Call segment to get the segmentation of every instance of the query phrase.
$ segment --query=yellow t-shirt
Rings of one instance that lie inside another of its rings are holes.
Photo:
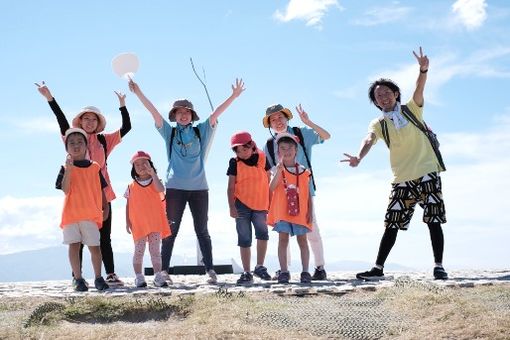
[[[417,179],[431,172],[440,172],[440,167],[431,145],[426,135],[410,122],[404,127],[399,130],[396,129],[392,121],[387,118],[383,118],[386,120],[390,142],[390,162],[392,170],[394,176],[393,183],[397,183]],[[376,134],[376,139],[374,143],[380,139],[384,140],[381,125],[378,118],[372,120],[369,126],[369,132]],[[423,122],[423,107],[419,107],[411,98],[406,105],[417,118]]]

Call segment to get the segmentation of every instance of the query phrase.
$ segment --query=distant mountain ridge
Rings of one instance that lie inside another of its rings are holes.
[[[34,281],[57,280],[71,279],[71,271],[68,259],[68,249],[64,246],[59,246],[30,251],[26,251],[10,254],[0,255],[0,282]],[[337,261],[326,264],[326,271],[361,271],[369,269],[372,264],[367,262],[359,261]],[[132,253],[115,253],[115,263],[116,273],[122,277],[130,277],[134,276],[132,266]],[[90,255],[87,249],[84,249],[84,260],[83,273],[86,278],[91,278],[93,274],[90,262]],[[278,259],[274,256],[267,256],[266,265],[271,273],[279,269]],[[177,255],[173,255],[171,265],[189,264],[193,265],[196,263],[189,263],[189,258],[185,259],[181,256]],[[392,270],[403,271],[414,270],[411,268],[396,264],[388,263],[385,268]],[[294,255],[290,269],[293,273],[301,271],[299,258]],[[232,259],[215,259],[215,264],[232,264]],[[144,259],[144,266],[151,266],[150,259],[148,258]],[[237,264],[241,264],[236,252],[234,260]],[[313,272],[313,260],[309,269]]]

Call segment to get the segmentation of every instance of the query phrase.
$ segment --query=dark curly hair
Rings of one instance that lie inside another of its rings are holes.
[[[131,173],[131,177],[136,180],[137,176],[138,177],[140,176],[136,173],[134,163],[132,166]],[[153,162],[149,159],[147,159],[147,160],[152,168],[153,168],[156,173],[157,173],[157,171],[155,167],[154,166]]]
[[[384,78],[380,78],[373,82],[370,86],[368,92],[369,98],[372,103],[381,110],[382,110],[382,108],[378,106],[375,97],[375,88],[382,85],[387,87],[394,92],[398,92],[398,97],[397,95],[396,101],[400,103],[401,102],[401,98],[400,89],[397,84],[392,81],[392,80]]]

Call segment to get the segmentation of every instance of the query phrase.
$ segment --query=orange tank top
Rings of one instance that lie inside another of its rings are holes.
[[[265,169],[266,159],[265,153],[257,149],[259,157],[256,166],[250,166],[239,160],[237,162],[237,171],[234,194],[237,199],[253,210],[263,210],[267,211],[269,207],[269,180]]]
[[[102,207],[102,191],[100,177],[100,166],[95,161],[91,165],[85,168],[74,166],[71,173],[69,191],[65,197],[60,227],[86,220],[95,222],[98,226],[98,229],[102,227],[103,218]]]
[[[153,183],[143,186],[135,180],[128,187],[129,192],[128,199],[128,214],[131,225],[131,231],[134,241],[140,240],[151,233],[158,232],[161,234],[161,238],[165,238],[171,235],[171,233],[166,212],[166,207],[163,193],[157,192]]]
[[[313,226],[307,220],[307,214],[310,195],[309,193],[310,171],[306,169],[298,175],[285,169],[285,177],[288,185],[292,184],[297,186],[299,176],[299,214],[295,216],[288,215],[287,204],[287,198],[284,185],[281,179],[272,194],[270,207],[267,219],[268,225],[274,226],[277,222],[282,221],[301,225],[311,230]]]

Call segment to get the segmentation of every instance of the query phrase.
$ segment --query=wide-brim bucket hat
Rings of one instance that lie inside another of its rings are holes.
[[[276,113],[281,112],[286,116],[288,120],[292,119],[293,116],[291,111],[287,108],[285,108],[280,104],[274,104],[270,106],[266,109],[265,117],[264,115],[263,120],[263,124],[265,128],[269,128],[270,127],[269,120],[270,116]]]
[[[81,120],[82,116],[86,113],[93,113],[97,116],[98,120],[98,124],[96,129],[93,133],[99,133],[103,131],[104,131],[106,124],[106,119],[98,108],[94,106],[88,106],[84,107],[80,110],[72,121],[72,123],[73,127],[77,128],[81,128]]]
[[[176,122],[176,120],[175,113],[178,108],[184,108],[189,109],[192,113],[192,121],[198,121],[199,117],[194,109],[192,102],[186,99],[179,99],[173,102],[172,108],[169,112],[169,121],[172,122]]]

